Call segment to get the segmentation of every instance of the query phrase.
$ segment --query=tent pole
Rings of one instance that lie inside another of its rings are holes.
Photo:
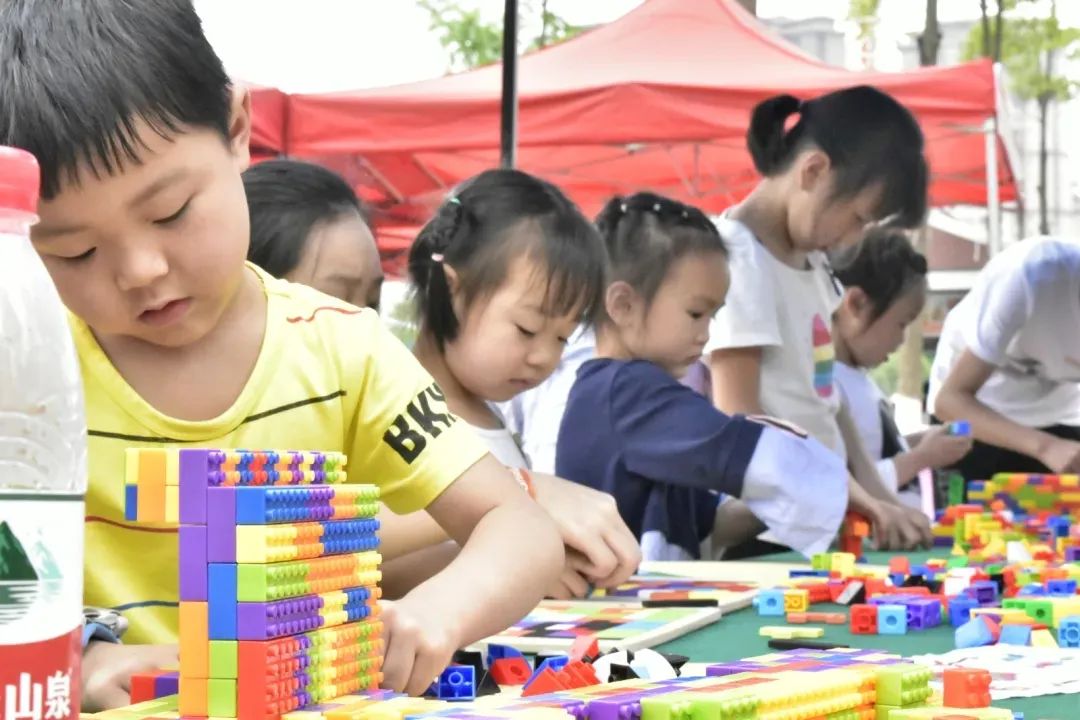
[[[998,154],[996,120],[992,117],[987,119],[984,128],[986,161],[987,206],[988,216],[988,246],[990,258],[994,256],[1002,249],[1001,244],[1000,192],[998,174]]]
[[[500,166],[506,168],[513,168],[516,162],[517,124],[518,103],[517,98],[517,37],[518,23],[517,0],[505,0],[504,9],[502,82],[500,140]]]

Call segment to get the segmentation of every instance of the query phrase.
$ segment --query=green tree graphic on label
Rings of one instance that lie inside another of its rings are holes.
[[[38,575],[24,549],[22,544],[6,522],[0,522],[0,581],[13,581],[32,582],[38,580]]]

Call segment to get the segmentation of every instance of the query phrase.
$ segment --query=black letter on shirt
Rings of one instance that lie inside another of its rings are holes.
[[[407,421],[402,415],[398,415],[395,419],[392,427],[384,433],[383,439],[406,463],[411,464],[425,448],[426,444],[425,438],[410,427]],[[412,409],[410,404],[410,414]]]
[[[442,429],[450,427],[452,421],[449,415],[432,411],[425,392],[421,392],[407,407],[407,411],[412,418],[421,428],[425,432],[433,438],[437,438],[441,434]],[[437,427],[435,423],[441,423],[443,428]],[[431,394],[431,388],[428,388],[427,393]]]

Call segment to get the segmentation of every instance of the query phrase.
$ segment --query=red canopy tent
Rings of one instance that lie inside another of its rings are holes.
[[[253,161],[256,162],[278,156],[285,153],[286,133],[286,121],[288,110],[288,96],[277,88],[246,84],[251,93],[252,113],[252,122],[251,139],[249,144]]]
[[[996,112],[995,80],[990,62],[896,73],[854,72],[821,63],[774,36],[732,0],[650,0],[619,20],[520,60],[518,166],[557,182],[588,212],[595,211],[610,194],[648,188],[688,200],[716,213],[748,193],[757,180],[743,142],[752,106],[764,98],[784,91],[807,98],[853,84],[872,84],[894,95],[916,114],[927,136],[934,205],[987,202],[985,124]],[[385,222],[399,226],[423,221],[432,207],[455,183],[498,162],[500,66],[495,65],[434,80],[357,92],[290,96],[289,153],[323,162],[350,177]],[[1016,198],[1016,183],[998,139],[998,185],[1002,201]]]

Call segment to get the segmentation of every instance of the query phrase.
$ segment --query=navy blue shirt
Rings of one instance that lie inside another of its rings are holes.
[[[600,358],[582,364],[570,393],[557,440],[556,475],[610,493],[616,500],[621,516],[638,539],[646,531],[657,530],[695,557],[700,557],[700,542],[712,532],[718,499],[714,492],[740,496],[743,479],[764,427],[740,416],[730,417],[717,410],[706,398],[672,378],[657,365],[643,360],[624,361]]]

